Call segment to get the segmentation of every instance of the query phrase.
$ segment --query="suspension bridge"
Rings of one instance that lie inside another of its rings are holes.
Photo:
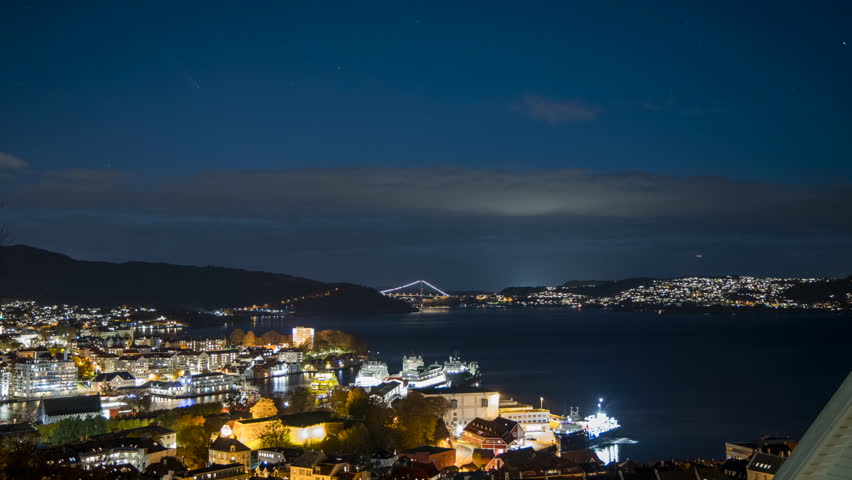
[[[412,299],[432,299],[444,297],[450,297],[450,295],[425,280],[417,280],[408,284],[380,291],[383,295]]]

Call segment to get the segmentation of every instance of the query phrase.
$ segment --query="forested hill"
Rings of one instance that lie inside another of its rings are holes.
[[[283,300],[295,305],[296,314],[359,314],[408,312],[412,309],[403,302],[382,295],[374,289],[356,285],[341,283],[333,284],[282,274],[218,267],[202,267],[142,262],[113,263],[75,260],[65,255],[26,246],[0,247],[0,298],[14,298],[31,299],[47,304],[163,306],[203,309],[261,304],[280,305]]]

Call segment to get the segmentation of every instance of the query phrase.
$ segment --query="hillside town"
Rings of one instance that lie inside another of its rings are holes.
[[[724,458],[643,464],[608,456],[607,449],[592,449],[621,425],[602,411],[602,398],[596,414],[583,417],[576,411],[560,414],[515,400],[480,383],[479,364],[452,356],[447,361],[428,364],[419,356],[405,356],[399,373],[391,373],[386,363],[369,355],[363,341],[345,332],[298,326],[287,333],[232,330],[227,337],[192,338],[182,334],[186,325],[169,319],[152,308],[84,308],[68,306],[44,307],[30,301],[3,304],[0,364],[0,399],[7,410],[0,426],[2,460],[8,471],[35,472],[43,478],[232,479],[264,478],[299,480],[453,480],[545,478],[617,478],[656,479],[696,478],[770,480],[798,444],[793,438],[762,438],[750,443],[726,443]],[[304,374],[311,380],[280,395],[264,396],[254,380]],[[358,370],[354,382],[339,382],[342,369]]]
[[[669,279],[632,279],[616,281],[576,281],[557,286],[529,287],[510,287],[498,293],[482,294],[467,297],[464,301],[473,306],[560,306],[576,308],[599,308],[609,310],[636,310],[657,311],[680,310],[706,311],[719,310],[762,310],[817,311],[827,312],[848,310],[852,300],[852,292],[848,289],[849,280],[844,281],[846,286],[836,291],[820,291],[818,295],[803,296],[796,293],[796,289],[822,286],[830,279],[812,278],[783,278],[740,276],[723,276],[719,277],[684,277]]]

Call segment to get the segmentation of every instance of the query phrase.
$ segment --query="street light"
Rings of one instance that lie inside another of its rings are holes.
[[[540,409],[543,409],[543,403],[544,399],[542,395],[540,398]]]

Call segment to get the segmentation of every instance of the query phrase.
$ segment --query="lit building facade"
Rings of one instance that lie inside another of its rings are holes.
[[[297,347],[306,347],[309,349],[313,348],[314,340],[314,328],[298,326],[292,329],[293,344]]]
[[[458,388],[435,388],[420,390],[419,392],[427,396],[439,396],[445,398],[451,406],[444,415],[444,420],[452,435],[457,437],[461,435],[465,426],[470,422],[477,418],[492,420],[499,416],[500,393],[473,387],[462,387]]]
[[[61,396],[72,395],[76,390],[77,368],[73,361],[50,357],[41,357],[39,358],[28,358],[18,359],[14,364],[9,376],[9,396],[17,398],[36,398],[50,396]]]

